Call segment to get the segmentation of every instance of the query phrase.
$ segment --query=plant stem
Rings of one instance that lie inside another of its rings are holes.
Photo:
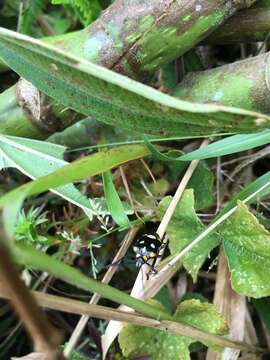
[[[45,354],[47,359],[55,360],[58,359],[58,346],[61,340],[61,337],[57,330],[51,326],[43,314],[38,307],[35,300],[20,277],[18,270],[13,266],[8,250],[1,239],[0,246],[0,278],[4,288],[8,294],[12,304],[29,333],[34,343],[35,351],[40,352]]]
[[[50,98],[45,96],[36,88],[24,80],[20,80],[17,85],[9,88],[0,95],[0,129],[1,134],[9,134],[9,135],[26,137],[38,139],[47,138],[50,134],[63,129],[75,122],[81,119],[81,115],[77,114],[69,109],[64,109],[64,106],[60,105],[55,101]]]
[[[168,225],[174,213],[176,207],[186,187],[196,168],[199,162],[199,160],[193,160],[190,164],[176,191],[172,200],[163,217],[157,230],[157,233],[161,239],[162,239],[166,231]],[[202,143],[200,147],[201,149],[209,144],[209,140],[205,139]]]
[[[211,343],[222,347],[228,347],[248,352],[259,353],[266,352],[266,349],[250,345],[243,342],[238,342],[219,336],[207,333],[192,327],[173,321],[162,321],[149,318],[142,316],[137,313],[131,313],[102,306],[86,304],[86,303],[80,301],[54,295],[33,291],[32,293],[40,306],[50,309],[66,312],[72,314],[77,314],[100,319],[121,321],[135,325],[150,327],[184,336],[189,336],[198,340]],[[6,298],[10,297],[3,286],[0,285],[0,297]]]
[[[201,72],[189,73],[174,91],[173,95],[184,100],[189,100],[194,102],[219,104],[242,108],[247,110],[258,111],[266,114],[270,112],[270,103],[268,100],[270,95],[268,74],[270,63],[270,53],[266,53],[252,58],[226,65],[213,69]],[[260,122],[260,118],[254,121]]]
[[[250,42],[262,42],[266,39],[270,32],[270,1],[269,0],[262,2],[258,1],[258,5],[253,6],[252,8],[239,11],[236,15],[232,17],[216,31],[211,34],[203,42],[203,44],[213,45],[218,44],[226,44]]]

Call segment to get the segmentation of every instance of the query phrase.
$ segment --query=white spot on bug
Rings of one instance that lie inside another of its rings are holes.
[[[155,245],[152,243],[151,242],[150,247],[153,249],[155,249]]]
[[[157,238],[153,235],[147,235],[148,238],[152,239],[156,239]]]

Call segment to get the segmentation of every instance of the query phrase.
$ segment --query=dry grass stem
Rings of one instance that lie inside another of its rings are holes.
[[[160,237],[162,239],[166,231],[168,225],[173,215],[177,205],[186,187],[196,168],[198,166],[199,160],[193,160],[190,164],[183,177],[170,204],[165,213],[156,232]],[[202,143],[200,147],[201,149],[209,144],[209,140],[205,139]]]
[[[17,269],[13,264],[11,260],[10,255],[6,247],[2,242],[0,245],[0,275],[1,285],[5,290],[6,294],[32,339],[34,346],[35,352],[45,353],[47,360],[54,360],[62,358],[58,351],[58,347],[61,342],[61,338],[60,334],[47,320],[43,312],[39,308],[34,298],[20,277],[20,275]]]
[[[244,341],[248,343],[253,345],[257,345],[259,343],[255,328],[249,310],[247,306],[247,309],[245,319],[245,332]],[[268,347],[269,349],[269,346]]]
[[[125,190],[127,194],[130,204],[133,209],[135,209],[134,203],[132,197],[129,187],[124,170],[124,167],[122,166],[119,167],[121,177],[124,185]]]
[[[141,326],[145,326],[175,333],[180,335],[189,336],[203,342],[209,342],[222,347],[229,347],[251,352],[260,353],[264,352],[265,349],[249,345],[242,342],[233,341],[223,337],[207,333],[187,325],[181,323],[170,321],[161,321],[145,317],[139,314],[132,312],[132,313],[120,310],[97,305],[88,304],[80,301],[39,292],[33,291],[32,293],[40,306],[51,309],[79,315],[83,314],[89,316],[107,320],[112,319],[119,321],[130,323]],[[5,288],[0,283],[0,296],[6,298],[10,297]]]
[[[216,306],[219,312],[223,314],[227,321],[230,329],[229,338],[238,341],[243,341],[244,338],[245,328],[246,302],[245,297],[236,294],[231,287],[230,280],[230,273],[228,267],[226,258],[222,246],[220,252],[214,296],[213,302]],[[226,348],[221,355],[208,349],[207,354],[207,360],[217,360],[221,358],[224,360],[237,360],[240,354],[240,350],[238,349]]]

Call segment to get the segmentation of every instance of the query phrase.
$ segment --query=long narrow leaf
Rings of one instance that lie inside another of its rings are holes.
[[[182,101],[126,77],[94,64],[68,54],[58,49],[30,37],[13,32],[6,29],[0,28],[0,55],[9,66],[48,95],[54,98],[66,106],[86,115],[92,115],[98,120],[127,129],[137,131],[142,133],[157,134],[164,136],[204,135],[219,132],[237,132],[250,131],[269,126],[270,116],[240,109],[210,104],[201,104]]]
[[[12,167],[16,168],[30,178],[35,179],[46,175],[68,164],[68,162],[63,160],[63,154],[66,148],[62,146],[46,142],[29,139],[0,135],[0,152],[3,164],[3,167]],[[92,209],[89,199],[78,190],[77,190],[73,184],[66,184],[52,190],[53,192],[77,206],[79,206],[91,219],[95,213],[94,209]]]
[[[111,173],[108,171],[102,174],[103,178],[104,190],[106,200],[108,208],[112,217],[116,223],[117,224],[124,227],[129,225],[129,220],[126,214],[122,203],[120,199],[116,189],[113,183]]]
[[[184,161],[189,161],[199,159],[205,159],[209,158],[222,156],[239,152],[254,148],[260,146],[270,143],[270,130],[266,130],[261,132],[253,134],[234,135],[221,140],[215,142],[202,149],[195,150],[188,154],[182,156],[177,159]]]
[[[240,192],[234,196],[231,200],[222,210],[218,216],[220,216],[224,214],[237,205],[237,201],[240,200],[242,201],[250,197],[251,197],[249,201],[245,202],[248,204],[251,203],[255,203],[265,196],[269,194],[270,192],[270,171],[259,177],[254,181],[249,184]],[[257,194],[257,195],[251,198],[252,194]],[[258,195],[257,193],[259,191]],[[262,189],[261,191],[259,190]]]
[[[124,163],[133,160],[149,155],[149,150],[143,145],[133,145],[129,146],[124,146],[105,151],[101,151],[93,155],[88,156],[74,162],[59,169],[48,175],[23,185],[4,195],[0,200],[0,208],[5,209],[5,219],[7,220],[9,233],[12,233],[16,220],[16,215],[20,209],[24,198],[28,196],[38,194],[44,191],[91,176],[97,175]],[[11,213],[11,206],[13,210]]]
[[[130,296],[124,292],[114,288],[112,286],[102,283],[83,274],[76,269],[68,265],[57,260],[53,257],[34,249],[34,248],[26,245],[18,244],[14,244],[11,249],[11,252],[15,261],[19,264],[38,269],[48,272],[58,278],[60,278],[69,283],[90,292],[97,293],[103,297],[120,304],[124,304],[147,316],[162,319],[172,320],[171,316],[165,312],[156,309],[150,305],[142,301]]]

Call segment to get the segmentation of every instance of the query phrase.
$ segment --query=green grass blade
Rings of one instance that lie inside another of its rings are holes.
[[[158,151],[156,147],[152,144],[146,136],[143,137],[145,144],[151,152],[153,156],[156,160],[167,162],[179,162],[182,156],[177,157],[169,156]]]
[[[157,310],[150,305],[140,300],[133,298],[124,292],[114,288],[112,286],[104,284],[85,275],[76,269],[55,259],[55,258],[26,245],[18,244],[14,244],[10,250],[15,261],[19,264],[45,271],[77,287],[93,293],[97,293],[102,297],[120,304],[124,304],[145,315],[154,318],[173,320],[173,319],[170,315],[163,311]]]
[[[87,156],[61,168],[48,175],[23,185],[11,191],[0,198],[0,208],[4,209],[4,213],[6,228],[9,234],[12,234],[16,223],[16,217],[22,205],[23,200],[28,196],[38,194],[45,191],[59,186],[102,173],[126,162],[140,158],[151,154],[145,145],[131,145],[129,146],[124,146],[108,150],[101,151],[93,155]]]
[[[222,156],[243,151],[250,149],[270,143],[270,130],[266,130],[261,132],[253,134],[234,135],[224,139],[215,142],[209,145],[202,149],[195,150],[188,154],[179,157],[179,160],[185,161],[189,161],[199,159],[205,159],[209,158]]]
[[[237,205],[237,201],[239,200],[243,201],[248,198],[251,197],[249,201],[245,202],[248,204],[251,203],[255,203],[260,199],[270,193],[270,171],[269,171],[255,180],[249,184],[240,192],[235,196],[232,199],[222,210],[219,214],[218,217],[219,217],[224,214]],[[252,194],[257,194],[257,196],[252,196]],[[259,190],[262,189],[261,191]]]
[[[129,225],[129,220],[124,210],[124,208],[113,182],[112,179],[111,173],[109,171],[102,173],[104,187],[104,191],[107,204],[108,208],[113,219],[116,223],[117,224],[124,227]]]
[[[10,167],[14,167],[32,179],[35,179],[46,175],[70,163],[63,160],[63,154],[66,148],[52,143],[17,137],[0,135],[0,154],[7,162],[6,166]],[[52,191],[61,197],[81,208],[91,220],[95,213],[94,209],[90,206],[90,200],[84,195],[72,184],[67,184],[57,188]]]

